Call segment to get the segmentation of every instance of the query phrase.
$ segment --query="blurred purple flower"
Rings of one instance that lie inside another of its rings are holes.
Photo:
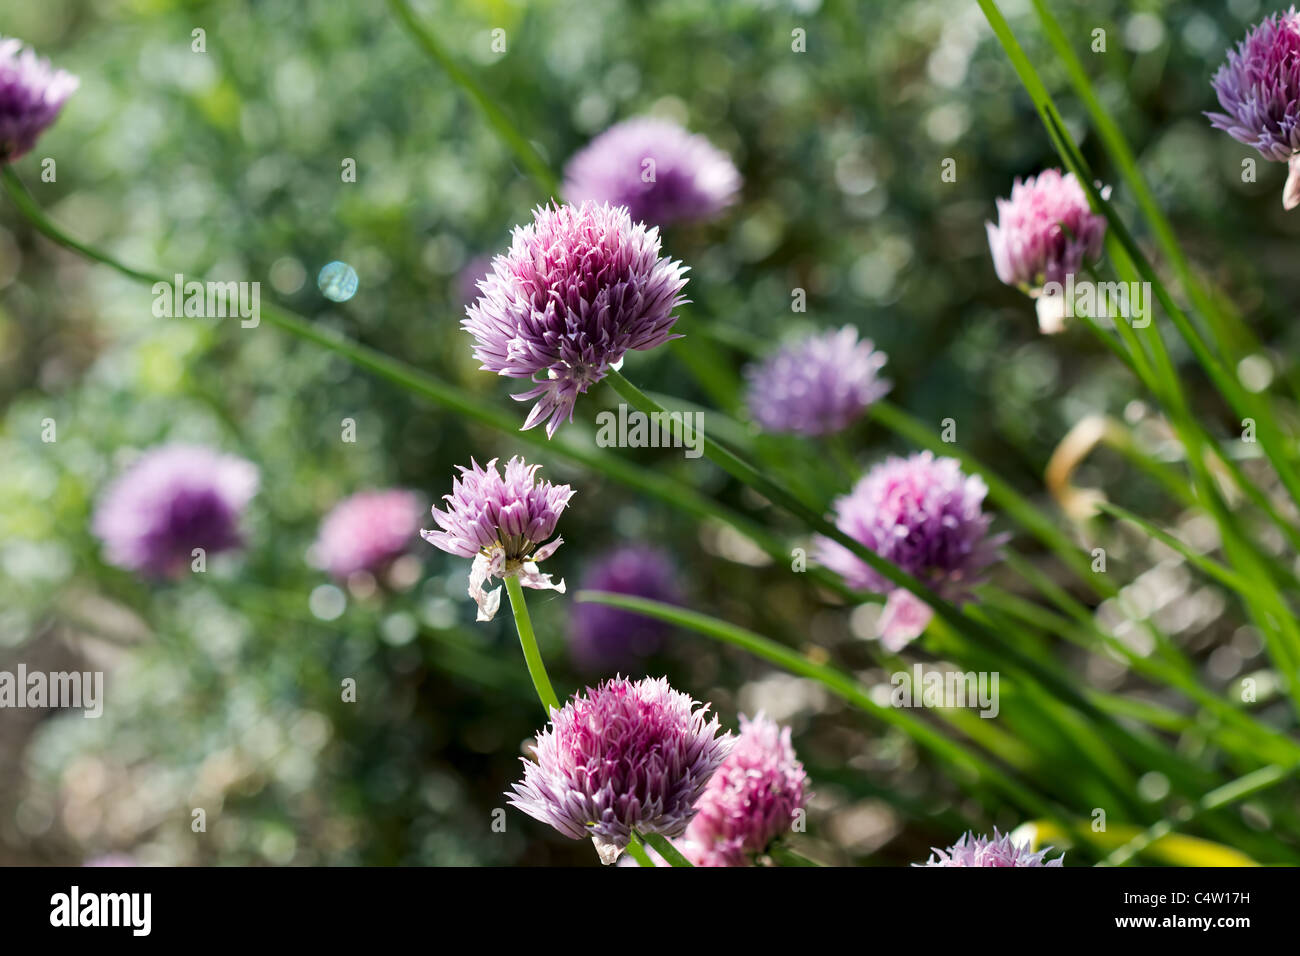
[[[995,827],[993,839],[967,832],[951,847],[945,850],[933,848],[933,854],[927,862],[912,865],[924,867],[1063,867],[1063,856],[1049,861],[1043,858],[1054,849],[1048,846],[1036,853],[1031,852],[1027,845],[1019,845],[1013,842],[1010,834],[999,834]]]
[[[554,584],[548,574],[541,574],[537,564],[552,555],[564,541],[559,537],[552,538],[560,516],[574,492],[568,485],[556,485],[534,478],[540,466],[528,465],[519,457],[510,458],[502,478],[494,458],[483,469],[472,459],[470,468],[460,467],[461,478],[454,480],[452,493],[443,496],[447,504],[447,511],[431,510],[440,531],[420,530],[422,538],[445,552],[473,560],[468,593],[478,604],[478,621],[489,621],[495,616],[500,604],[500,587],[488,592],[483,585],[497,578],[517,577],[524,588],[565,591],[564,581]]]
[[[315,556],[320,565],[334,577],[344,579],[359,571],[379,572],[391,561],[404,553],[419,529],[421,502],[414,492],[396,489],[373,491],[362,491],[340,501],[322,521],[315,546]]]
[[[889,391],[891,383],[877,376],[888,358],[868,340],[859,341],[857,330],[850,325],[838,330],[810,336],[780,349],[761,363],[747,367],[748,393],[747,402],[752,418],[766,431],[816,436],[842,431],[870,406]]]
[[[148,450],[103,492],[92,520],[93,532],[104,542],[107,560],[114,565],[155,577],[178,576],[193,559],[193,549],[202,549],[208,556],[240,545],[238,524],[241,513],[256,492],[259,481],[258,470],[250,462],[200,446],[172,444]]]
[[[570,651],[578,666],[587,671],[608,671],[618,667],[631,666],[658,649],[671,626],[659,620],[602,604],[582,603],[575,606],[572,617]],[[606,591],[646,598],[667,603],[680,603],[675,567],[664,551],[646,546],[628,545],[596,557],[582,579],[581,589]]]
[[[681,849],[696,866],[733,867],[751,865],[755,855],[763,852],[773,840],[791,829],[797,811],[804,807],[806,796],[806,774],[793,749],[790,729],[781,727],[760,713],[752,722],[740,716],[740,733],[728,757],[711,779],[696,807],[697,813],[686,832]]]
[[[986,223],[988,239],[998,277],[1004,283],[1018,288],[1037,299],[1040,327],[1044,333],[1059,332],[1063,327],[1062,296],[1041,296],[1046,283],[1064,283],[1068,275],[1077,275],[1086,263],[1097,260],[1101,255],[1107,223],[1105,217],[1093,213],[1084,190],[1072,173],[1063,174],[1057,169],[1049,169],[1024,181],[1016,180],[1009,199],[997,199],[998,224]]]
[[[573,698],[560,709],[552,711],[551,724],[536,739],[536,762],[524,759],[524,778],[509,795],[511,804],[573,839],[592,838],[603,863],[613,863],[629,841],[632,830],[674,837],[682,835],[696,812],[694,808],[708,782],[729,751],[733,738],[720,730],[717,718],[707,719],[708,707],[671,688],[665,679],[628,680],[618,677]]]
[[[1255,148],[1267,159],[1289,163],[1289,174],[1283,196],[1284,207],[1289,210],[1300,204],[1300,16],[1293,5],[1287,12],[1267,17],[1252,29],[1234,51],[1228,51],[1226,61],[1215,74],[1212,84],[1224,112],[1206,112],[1212,126],[1226,132],[1238,141]]]
[[[677,336],[669,334],[677,318],[671,311],[686,301],[680,294],[686,283],[682,264],[660,256],[658,229],[633,224],[624,208],[585,202],[580,206],[538,207],[533,224],[515,228],[510,251],[494,259],[477,301],[469,307],[461,326],[476,338],[474,354],[484,369],[508,377],[530,379],[536,387],[512,397],[520,401],[538,399],[522,427],[526,430],[544,421],[550,438],[565,419],[571,421],[576,397],[605,376],[610,366],[620,363],[626,351],[652,349]]]
[[[1004,536],[989,537],[990,516],[981,513],[987,488],[981,477],[964,475],[956,459],[935,457],[927,450],[905,459],[892,457],[871,469],[848,494],[834,502],[834,522],[842,532],[952,601],[963,601],[986,567],[997,559]],[[890,592],[879,622],[879,633],[886,648],[897,651],[922,632],[932,616],[931,609],[901,587]],[[815,540],[818,562],[841,575],[852,588],[880,592],[891,586],[887,580],[844,546],[819,535]]]
[[[133,857],[127,854],[118,852],[105,854],[86,860],[82,865],[83,867],[100,868],[129,867],[138,867],[138,863]]]
[[[66,100],[79,86],[78,78],[62,70],[53,70],[48,60],[39,57],[30,48],[24,49],[21,40],[0,37],[0,163],[12,162],[28,152],[35,144],[41,133],[55,121]]]
[[[589,145],[572,157],[565,170],[564,198],[571,203],[589,201],[627,207],[632,221],[661,226],[680,221],[712,218],[734,201],[742,181],[731,159],[701,135],[694,135],[671,121],[641,116],[614,125],[592,140]]]

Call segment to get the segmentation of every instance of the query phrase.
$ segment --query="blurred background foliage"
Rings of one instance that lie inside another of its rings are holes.
[[[305,558],[322,513],[362,487],[409,486],[432,500],[449,489],[454,464],[520,451],[510,439],[447,415],[272,327],[153,317],[151,292],[40,240],[7,202],[0,206],[0,666],[105,668],[109,699],[102,718],[10,710],[0,715],[0,863],[76,862],[114,850],[163,864],[594,864],[594,853],[509,809],[504,834],[490,826],[540,716],[508,617],[475,625],[464,563],[415,541],[398,589],[337,588]],[[1040,338],[1030,301],[997,283],[983,227],[1014,179],[1055,163],[1029,103],[975,4],[966,0],[415,3],[417,14],[500,102],[555,168],[611,122],[651,111],[675,118],[731,153],[745,179],[742,201],[718,223],[666,230],[665,249],[693,269],[680,331],[715,322],[732,337],[736,363],[801,330],[853,323],[888,353],[893,401],[932,426],[954,417],[960,444],[1049,510],[1043,468],[1065,433],[1087,414],[1113,415],[1154,455],[1164,439],[1128,374],[1085,333]],[[3,30],[81,77],[81,88],[18,172],[56,222],[132,264],[189,277],[260,280],[263,295],[511,409],[510,384],[477,371],[459,321],[476,262],[502,249],[542,196],[457,88],[424,55],[382,3],[140,0],[4,2]],[[1247,149],[1208,127],[1209,79],[1227,47],[1266,11],[1257,0],[1090,0],[1053,4],[1198,268],[1233,300],[1269,348],[1264,366],[1286,376],[1295,347],[1297,218],[1280,210],[1282,165],[1261,163],[1258,183],[1241,182]],[[681,633],[643,668],[714,704],[728,725],[759,708],[792,727],[815,791],[806,846],[826,861],[882,864],[915,861],[967,828],[1015,827],[1020,817],[991,795],[964,794],[904,736],[860,720],[816,686]],[[576,581],[603,548],[647,538],[674,553],[692,606],[837,660],[873,687],[889,681],[866,648],[875,609],[845,608],[734,536],[538,451],[545,475],[578,488],[551,571]],[[247,456],[263,469],[244,550],[175,585],[147,585],[105,564],[87,526],[97,492],[138,450],[166,440],[200,441]],[[1218,689],[1261,666],[1261,642],[1224,595],[1139,538],[1104,537],[1130,616],[1156,616]],[[1147,515],[1175,525],[1178,507],[1115,453],[1100,451],[1075,476]],[[569,597],[534,597],[536,627],[561,695],[603,676],[565,663]],[[704,462],[652,450],[626,453],[763,515],[766,507]],[[670,349],[629,358],[628,374],[656,391],[710,404]],[[1113,659],[1066,650],[1071,666],[1101,688],[1173,706]],[[871,422],[859,423],[847,445],[860,467],[907,446]],[[350,263],[360,278],[356,297],[339,305],[322,297],[314,277],[332,259]],[[846,490],[850,476],[797,446],[798,475],[825,497]],[[1059,767],[1063,786],[1088,787],[1046,737],[1022,742],[1032,764]],[[594,390],[568,433],[593,440],[592,417],[613,395]],[[1071,97],[1065,115],[1101,175],[1108,171]],[[1021,38],[1059,90],[1050,52],[1025,28]],[[1208,393],[1199,411],[1223,433],[1237,427]],[[1143,777],[1137,798],[1156,807],[1169,788]],[[1082,546],[1098,543],[1101,528],[1072,528]],[[207,811],[207,834],[190,832],[194,807]],[[357,703],[340,701],[340,681],[357,680]],[[1005,3],[1014,27],[1025,23],[1026,3]],[[792,29],[807,30],[807,53],[791,52]],[[56,159],[57,181],[40,181],[42,158]],[[808,312],[791,312],[793,289],[807,290]],[[956,159],[957,182],[940,180],[943,159]],[[508,51],[492,53],[491,30],[504,29]],[[340,440],[345,418],[356,421],[356,443]],[[1106,53],[1090,52],[1095,29],[1105,30]],[[42,442],[43,420],[54,419],[58,441]],[[196,28],[205,31],[206,53],[190,50]]]

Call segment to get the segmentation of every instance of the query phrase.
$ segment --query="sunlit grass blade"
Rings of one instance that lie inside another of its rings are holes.
[[[1173,832],[1176,826],[1184,826],[1212,810],[1220,809],[1247,798],[1292,777],[1300,766],[1295,764],[1285,767],[1274,765],[1257,770],[1208,793],[1198,802],[1134,835],[1106,858],[1105,865],[1123,865],[1139,853],[1164,841],[1166,854],[1180,854],[1183,866],[1253,865],[1249,862],[1234,864],[1225,861],[1238,851],[1212,844],[1207,847],[1202,841],[1194,841]]]
[[[1151,841],[1144,849],[1144,856],[1173,866],[1224,867],[1251,867],[1260,865],[1254,859],[1236,849],[1204,839],[1176,834],[1170,834]],[[1034,821],[1023,825],[1014,832],[1013,837],[1023,837],[1035,848],[1049,845],[1061,850],[1072,845],[1068,835],[1057,825],[1048,821]],[[1127,844],[1146,831],[1130,825],[1108,823],[1105,831],[1097,835],[1098,843],[1117,849]]]
[[[548,198],[559,198],[560,186],[557,178],[547,163],[528,139],[522,135],[505,111],[482,87],[446,50],[429,29],[420,23],[405,0],[389,0],[389,4],[400,21],[417,42],[443,70],[454,83],[464,90],[490,125],[511,150],[527,172],[541,188]]]
[[[1254,592],[1256,585],[1230,569],[1195,551],[1174,536],[1124,508],[1107,501],[1099,501],[1094,504],[1098,509],[1134,526],[1149,536],[1179,553],[1190,563],[1215,580],[1227,587],[1242,593]]]

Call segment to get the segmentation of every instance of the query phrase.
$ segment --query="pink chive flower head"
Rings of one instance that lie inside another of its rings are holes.
[[[1028,845],[1014,843],[1010,834],[999,834],[995,827],[993,839],[967,832],[951,847],[943,851],[934,847],[932,855],[927,862],[912,865],[926,867],[1063,867],[1063,856],[1050,860],[1045,859],[1047,854],[1054,851],[1051,846],[1037,852],[1031,852]]]
[[[868,340],[859,340],[857,330],[850,325],[842,329],[808,337],[779,350],[760,364],[750,366],[746,371],[748,383],[747,403],[752,417],[764,431],[818,436],[842,431],[876,401],[888,393],[892,384],[878,375],[888,358]]]
[[[526,464],[520,457],[512,457],[506,465],[504,475],[497,470],[497,459],[490,460],[484,469],[472,460],[470,468],[460,467],[461,478],[454,480],[452,493],[443,496],[447,504],[446,510],[431,509],[439,531],[420,530],[420,535],[431,544],[448,553],[473,560],[468,594],[478,603],[478,621],[491,621],[500,606],[500,586],[488,593],[483,585],[497,578],[517,577],[523,587],[564,592],[564,582],[553,583],[549,575],[539,572],[538,563],[553,555],[564,539],[552,538],[562,512],[575,491],[567,485],[556,485],[535,479],[540,466]]]
[[[1048,282],[1064,283],[1067,275],[1079,273],[1085,263],[1099,259],[1106,230],[1106,218],[1092,212],[1085,192],[1073,174],[1050,168],[1024,181],[1016,180],[1009,199],[997,199],[998,224],[986,223],[989,243],[998,277],[1004,283],[1028,292],[1038,291]]]
[[[405,552],[419,529],[422,504],[415,493],[399,489],[361,491],[340,501],[322,521],[315,546],[315,556],[320,565],[334,577],[344,579],[357,572],[378,572]]]
[[[514,396],[518,401],[537,400],[523,426],[525,430],[545,421],[548,438],[572,415],[577,396],[597,382],[631,350],[649,350],[673,338],[674,309],[684,303],[685,266],[660,255],[659,230],[633,223],[624,207],[586,202],[578,206],[538,207],[532,224],[516,227],[509,251],[495,258],[461,326],[475,338],[474,355],[483,369],[508,377],[531,380],[535,387]]]
[[[99,500],[92,521],[92,531],[103,542],[108,563],[155,578],[177,577],[192,564],[195,549],[201,549],[206,556],[237,547],[242,541],[238,526],[243,511],[257,490],[259,477],[256,466],[245,460],[196,445],[170,444],[149,450],[107,487]]]
[[[640,116],[610,127],[571,159],[565,170],[564,198],[573,204],[588,201],[626,207],[632,220],[660,226],[679,221],[713,218],[735,200],[742,180],[730,158],[702,135],[693,135],[672,121]]]
[[[728,757],[711,779],[696,807],[697,814],[686,831],[683,850],[694,865],[731,867],[752,865],[755,855],[764,852],[772,841],[791,830],[798,810],[804,808],[806,797],[806,774],[791,745],[791,733],[760,713],[753,721],[740,717],[740,732]]]
[[[1002,537],[988,535],[991,519],[981,508],[988,489],[981,477],[964,475],[956,459],[938,458],[926,450],[906,458],[891,457],[868,471],[852,490],[834,503],[833,521],[841,531],[953,602],[967,599],[969,587],[978,582],[985,568],[997,560]],[[897,651],[922,632],[933,614],[929,608],[901,587],[890,592],[879,621],[879,635],[887,648]],[[841,575],[852,588],[881,592],[892,584],[843,545],[820,535],[815,541],[817,561]]]
[[[55,121],[65,102],[79,86],[78,78],[62,70],[53,70],[48,60],[39,57],[29,48],[25,48],[20,40],[0,37],[0,163],[12,162],[32,149],[41,133]]]
[[[570,650],[576,664],[585,670],[609,672],[620,666],[632,665],[658,650],[671,626],[662,621],[610,606],[588,602],[575,605],[571,621]],[[581,589],[613,592],[674,604],[681,600],[676,568],[666,553],[659,549],[640,545],[627,545],[601,555],[594,560],[582,579]]]
[[[1215,74],[1211,84],[1224,112],[1206,112],[1212,125],[1245,144],[1254,147],[1268,160],[1290,163],[1290,172],[1284,192],[1284,207],[1291,210],[1300,204],[1300,93],[1300,16],[1293,5],[1288,11],[1267,17],[1253,28],[1235,50],[1228,51],[1226,61]]]
[[[686,831],[707,783],[728,754],[732,741],[706,706],[671,688],[665,679],[645,678],[637,682],[615,677],[552,711],[550,725],[536,738],[536,762],[524,760],[524,777],[507,796],[515,807],[573,839],[591,837],[603,863],[613,863],[629,841],[632,830],[678,838]]]

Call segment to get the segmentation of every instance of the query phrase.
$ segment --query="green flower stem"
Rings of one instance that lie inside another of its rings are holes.
[[[549,716],[552,711],[560,709],[560,705],[549,679],[537,644],[522,588],[517,577],[506,577],[505,583],[521,645],[529,673],[538,696]]]
[[[823,865],[788,848],[778,841],[772,844],[768,849],[767,853],[778,866],[791,867],[819,867]]]
[[[654,867],[655,865],[644,848],[640,838],[637,833],[633,831],[628,845],[626,851],[637,863],[640,867]]]
[[[644,835],[644,840],[652,847],[673,867],[693,867],[692,863],[683,855],[676,848],[667,838],[657,833],[648,833]]]
[[[471,74],[462,68],[447,52],[431,31],[418,21],[406,0],[389,0],[389,5],[407,30],[417,42],[443,70],[453,82],[464,90],[485,119],[515,155],[525,169],[549,198],[558,198],[560,192],[559,181],[534,145],[522,135],[501,106],[488,95]]]

